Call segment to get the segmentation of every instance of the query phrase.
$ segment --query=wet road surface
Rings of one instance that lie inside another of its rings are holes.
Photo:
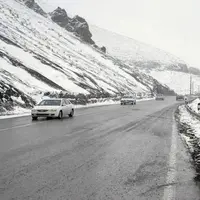
[[[192,167],[189,161],[190,157],[186,149],[177,132],[173,114],[177,106],[175,101],[175,97],[169,97],[162,101],[157,101],[153,100],[138,103],[136,106],[126,106],[116,105],[83,109],[76,110],[76,114],[74,118],[66,118],[62,120],[39,120],[33,123],[30,117],[25,117],[0,120],[0,200],[37,200],[41,199],[50,200],[91,200],[95,199],[102,200],[119,200],[123,199],[132,200],[170,200],[174,199],[179,200],[200,200],[200,194],[199,189],[193,180],[195,175]]]

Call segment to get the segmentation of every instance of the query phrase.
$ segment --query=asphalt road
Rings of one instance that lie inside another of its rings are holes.
[[[152,100],[138,103],[136,106],[124,106],[116,105],[83,109],[77,110],[74,119],[66,118],[62,120],[41,120],[32,122],[30,117],[25,117],[10,119],[0,120],[0,200],[93,200],[119,200],[123,199],[128,200],[196,200],[200,200],[200,194],[198,186],[193,180],[195,175],[192,167],[189,161],[190,158],[176,130],[176,124],[173,118],[173,114],[177,106],[174,96],[161,101]]]

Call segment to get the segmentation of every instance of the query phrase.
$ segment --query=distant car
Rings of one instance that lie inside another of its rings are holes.
[[[200,110],[200,102],[199,104],[198,102],[197,107],[198,113]]]
[[[122,97],[121,101],[121,105],[128,105],[126,104],[136,105],[136,96],[134,95],[130,95]]]
[[[155,100],[164,100],[165,98],[163,94],[157,94]]]
[[[184,100],[187,105],[189,101],[189,98],[186,96],[184,96]]]
[[[137,93],[136,95],[136,99],[142,99],[142,94],[141,93]]]
[[[33,108],[31,112],[32,118],[32,120],[37,120],[39,116],[40,117],[53,118],[57,118],[61,119],[65,116],[73,117],[74,115],[74,107],[69,100],[65,99],[60,99],[56,98],[54,99],[47,99],[43,100],[37,105]]]
[[[184,95],[177,95],[176,98],[177,101],[182,100],[184,100]]]

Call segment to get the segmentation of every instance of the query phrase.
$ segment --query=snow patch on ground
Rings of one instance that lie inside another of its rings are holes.
[[[29,109],[27,109],[20,107],[17,106],[16,108],[15,106],[13,111],[7,111],[3,113],[5,115],[0,115],[0,119],[5,119],[19,117],[25,116],[29,116],[31,114],[31,110]]]
[[[195,117],[193,116],[189,113],[184,105],[183,105],[179,107],[180,118],[180,122],[184,124],[186,124],[190,126],[192,128],[193,132],[197,138],[200,138],[200,120],[199,120]],[[192,145],[189,143],[193,140],[191,139],[185,135],[182,136],[185,138],[185,139],[188,145]]]
[[[193,116],[187,109],[184,105],[179,107],[179,115],[176,115],[177,118],[179,122],[178,127],[179,127],[179,131],[181,134],[181,135],[186,142],[186,143],[188,146],[191,153],[191,154],[196,172],[196,176],[195,179],[196,181],[200,181],[200,121],[198,118]]]

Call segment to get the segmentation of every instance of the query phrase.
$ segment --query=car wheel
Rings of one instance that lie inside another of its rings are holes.
[[[32,117],[33,122],[34,121],[38,119],[38,117]]]
[[[72,109],[71,114],[70,112],[69,117],[73,117],[74,115],[74,109]]]
[[[58,117],[58,119],[62,119],[63,117],[63,113],[64,112],[60,111]]]
[[[134,105],[136,105],[136,101],[135,100]]]

